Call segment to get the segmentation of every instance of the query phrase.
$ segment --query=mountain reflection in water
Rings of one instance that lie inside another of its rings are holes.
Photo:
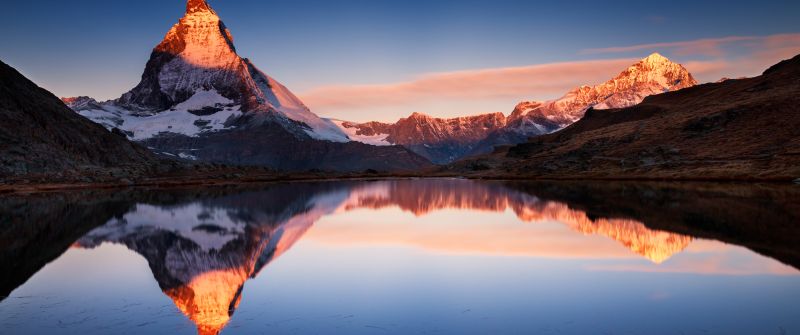
[[[11,199],[3,203],[3,215],[9,218],[10,228],[20,229],[17,221],[31,220],[42,226],[39,232],[29,227],[15,243],[10,243],[16,230],[12,229],[3,237],[7,251],[2,262],[4,273],[16,273],[19,278],[3,283],[4,290],[13,289],[33,274],[28,263],[44,264],[68,247],[92,249],[104,243],[121,244],[145,258],[160,288],[197,327],[200,334],[217,334],[227,325],[241,300],[245,283],[304,238],[325,243],[404,243],[442,251],[556,257],[644,257],[655,267],[688,248],[697,236],[741,245],[790,265],[781,271],[794,273],[798,265],[798,250],[793,244],[798,232],[798,189],[790,187],[754,187],[731,185],[613,184],[484,182],[454,179],[275,184],[253,189],[217,189],[198,191],[152,191],[133,190],[114,195],[112,201],[95,194],[97,200],[81,200],[81,206],[62,199],[69,206],[63,207],[41,200],[49,206],[22,208],[19,200]],[[372,210],[397,209],[421,217],[448,210],[512,213],[520,224],[557,223],[567,226],[573,235],[505,227],[488,222],[479,226],[420,227],[386,224],[314,225],[325,217],[367,210]],[[70,235],[53,237],[45,218],[55,219],[66,212],[67,226],[83,227],[82,216],[104,221],[76,241]],[[600,236],[617,244],[613,246],[598,240],[589,240],[577,234]],[[43,242],[51,245],[57,251],[35,250]]]

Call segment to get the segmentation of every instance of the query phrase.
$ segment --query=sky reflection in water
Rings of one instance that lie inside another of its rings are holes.
[[[734,185],[700,189],[659,185],[621,186],[518,184],[444,179],[273,185],[258,189],[191,192],[134,192],[102,212],[104,223],[76,240],[64,242],[71,248],[14,290],[0,305],[0,327],[14,334],[77,333],[346,333],[350,334],[467,333],[583,334],[588,333],[681,334],[775,334],[800,332],[800,283],[795,246],[775,238],[765,226],[797,233],[794,227],[796,188],[751,195]],[[755,195],[770,202],[753,204]],[[700,202],[712,193],[715,203]]]

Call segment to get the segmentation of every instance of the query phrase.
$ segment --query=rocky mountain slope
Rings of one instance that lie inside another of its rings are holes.
[[[393,124],[374,122],[363,123],[359,124],[345,121],[334,121],[354,140],[381,145],[395,144],[404,146],[437,164],[444,164],[452,162],[470,152],[476,142],[482,140],[491,132],[502,128],[506,123],[506,117],[501,113],[497,113],[446,119],[433,117],[419,113],[415,113],[407,118],[403,118]]]
[[[330,120],[319,118],[284,86],[258,69],[249,60],[238,55],[233,43],[233,37],[214,10],[203,0],[188,0],[185,15],[170,30],[153,51],[138,85],[118,99],[104,103],[85,97],[63,99],[78,113],[110,129],[118,128],[131,139],[139,142],[159,153],[191,160],[234,164],[255,165],[292,170],[313,168],[327,170],[351,171],[368,169],[383,170],[411,170],[428,166],[429,162],[401,147],[377,147],[354,143]],[[320,156],[331,158],[323,161]]]
[[[452,165],[448,170],[483,176],[573,178],[619,178],[792,180],[800,177],[800,95],[800,55],[771,67],[759,77],[706,84],[646,98],[641,104],[628,108],[604,110],[587,110],[584,118],[559,132],[533,138],[529,142],[499,150],[490,155]]]
[[[94,179],[111,179],[130,178],[151,173],[158,163],[158,159],[145,149],[128,141],[124,135],[110,132],[98,125],[74,113],[55,96],[33,83],[7,64],[0,62],[0,182],[17,182],[23,180],[77,180],[90,174]]]
[[[489,153],[497,146],[526,142],[529,137],[547,134],[567,126],[580,119],[587,108],[603,109],[628,107],[639,103],[648,96],[695,86],[697,82],[685,68],[658,54],[654,53],[629,67],[614,78],[597,86],[582,86],[572,90],[559,99],[548,101],[530,101],[520,103],[507,118],[499,113],[449,119],[439,119],[416,113],[393,124],[375,122],[359,123],[335,121],[352,140],[375,144],[400,144],[438,164],[447,164],[467,156]]]

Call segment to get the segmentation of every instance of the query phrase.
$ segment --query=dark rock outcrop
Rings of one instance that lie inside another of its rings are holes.
[[[22,179],[45,180],[68,180],[80,178],[111,179],[144,175],[157,163],[157,159],[145,149],[72,112],[59,98],[39,87],[8,65],[0,61],[0,180],[10,181]]]

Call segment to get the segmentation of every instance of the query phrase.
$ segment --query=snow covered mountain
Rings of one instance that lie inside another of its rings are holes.
[[[673,62],[658,53],[654,53],[629,67],[614,78],[596,86],[580,86],[570,91],[561,98],[548,101],[529,101],[518,104],[508,119],[506,127],[494,132],[478,144],[473,154],[488,153],[497,145],[515,144],[524,142],[530,137],[550,133],[563,128],[581,119],[588,108],[607,109],[628,107],[638,104],[647,96],[673,91],[696,85],[697,81],[693,77],[682,65]]]
[[[682,65],[672,62],[658,53],[654,53],[625,70],[616,77],[597,86],[582,86],[572,90],[562,97],[556,100],[541,102],[524,102],[518,105],[509,118],[509,127],[520,129],[532,128],[545,130],[552,124],[556,124],[562,127],[580,119],[587,108],[604,109],[621,108],[639,104],[646,96],[677,90],[696,85],[697,81],[692,76]]]
[[[402,145],[438,164],[450,163],[466,156],[490,152],[497,145],[514,144],[526,141],[528,137],[545,134],[558,130],[580,119],[588,108],[603,109],[620,108],[638,104],[647,96],[694,86],[698,83],[684,67],[672,62],[657,52],[629,67],[614,78],[597,86],[585,86],[577,87],[558,99],[547,101],[531,101],[519,103],[511,114],[507,117],[499,113],[449,119],[440,119],[416,113],[393,124],[375,122],[359,123],[335,121],[352,140],[375,144],[397,144]]]
[[[314,114],[287,88],[260,70],[249,60],[238,55],[234,46],[232,34],[205,0],[189,0],[183,17],[170,30],[152,52],[139,84],[116,100],[104,102],[98,102],[86,97],[64,99],[65,103],[82,115],[110,129],[118,128],[131,139],[142,143],[157,152],[185,158],[234,164],[263,165],[284,169],[322,168],[327,169],[349,168],[347,164],[339,166],[328,166],[316,159],[319,155],[308,156],[301,153],[291,157],[283,157],[289,162],[283,162],[279,152],[269,151],[276,146],[297,148],[308,147],[347,160],[360,160],[347,135],[335,124]],[[366,153],[385,157],[365,165],[354,164],[360,169],[364,167],[379,170],[402,168],[412,169],[425,165],[424,160],[398,148],[366,148],[362,145],[356,145]],[[254,137],[259,146],[238,146],[232,142]],[[265,147],[257,136],[271,135],[269,147]],[[386,162],[386,157],[399,157],[395,162]],[[244,150],[244,156],[235,154],[234,150]],[[293,143],[273,142],[279,138]],[[307,145],[296,145],[302,141]]]
[[[446,119],[433,117],[419,113],[414,113],[407,118],[403,118],[393,124],[376,122],[358,123],[334,120],[351,139],[377,145],[388,145],[395,144],[404,146],[438,164],[450,163],[473,149],[473,145],[487,136],[490,132],[500,129],[506,125],[506,117],[501,113],[496,113]]]

